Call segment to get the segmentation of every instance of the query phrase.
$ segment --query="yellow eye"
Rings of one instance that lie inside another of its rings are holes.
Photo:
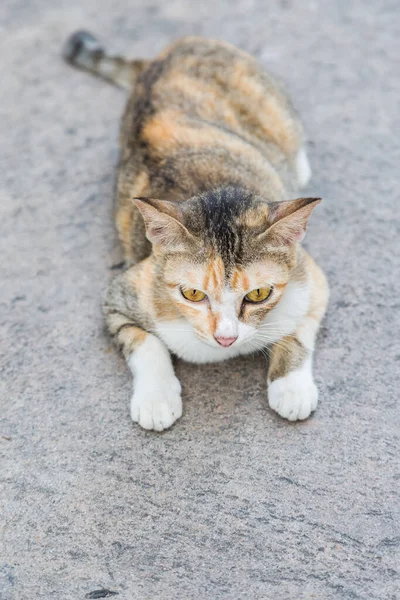
[[[203,300],[206,296],[207,295],[199,290],[193,289],[184,290],[186,289],[181,289],[181,292],[184,297],[188,300],[192,302],[199,302]]]
[[[272,291],[272,286],[268,286],[270,287],[254,289],[245,296],[245,300],[252,303],[258,303],[263,301],[267,299],[270,295]]]

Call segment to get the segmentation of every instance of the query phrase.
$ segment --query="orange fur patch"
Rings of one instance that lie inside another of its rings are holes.
[[[244,293],[249,290],[250,282],[249,278],[247,274],[244,270],[236,268],[233,272],[231,279],[231,286],[233,290]]]
[[[208,126],[194,126],[190,119],[172,110],[164,110],[147,122],[143,130],[143,136],[157,154],[167,155],[179,148],[189,147],[193,150],[203,148],[223,147],[225,151],[239,158],[246,156],[248,160],[268,174],[270,183],[277,190],[283,193],[284,189],[281,179],[273,167],[254,146],[248,144],[236,136],[232,135],[229,131],[225,132]]]
[[[211,311],[209,311],[207,315],[208,331],[214,336],[220,319],[220,315],[216,314]]]
[[[284,99],[280,93],[275,89],[272,93],[266,94],[265,82],[263,85],[249,70],[248,65],[244,62],[238,62],[230,82],[233,88],[238,91],[241,98],[238,109],[244,104],[245,99],[250,98],[252,103],[258,105],[256,123],[258,127],[265,136],[272,141],[284,152],[291,157],[299,148],[301,141],[300,132],[297,123],[295,123],[288,110]]]
[[[165,111],[160,113],[147,122],[143,130],[143,137],[152,145],[156,148],[161,148],[166,149],[179,143],[179,136],[176,125],[176,121],[180,115],[173,111]]]
[[[203,281],[203,291],[211,293],[217,300],[222,292],[224,286],[225,270],[223,261],[220,257],[216,257],[207,265],[206,270]]]
[[[149,179],[148,174],[143,170],[136,178],[133,184],[129,189],[129,196],[121,195],[119,197],[119,205],[117,205],[115,218],[117,230],[121,241],[123,245],[125,257],[129,257],[131,248],[131,240],[133,229],[134,216],[139,212],[137,207],[133,203],[131,199],[138,196],[146,196],[148,191]],[[123,202],[120,201],[124,198]]]
[[[122,347],[125,356],[128,356],[135,350],[144,342],[147,337],[147,332],[135,326],[129,327],[124,327],[119,333],[117,337],[118,342]]]

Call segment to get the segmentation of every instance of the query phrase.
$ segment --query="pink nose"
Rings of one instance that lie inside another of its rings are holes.
[[[219,344],[224,347],[228,347],[230,346],[236,341],[237,337],[238,336],[233,337],[229,337],[215,336],[215,338],[218,343]]]

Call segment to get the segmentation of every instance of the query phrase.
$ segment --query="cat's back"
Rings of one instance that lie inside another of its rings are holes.
[[[289,99],[276,79],[264,71],[253,57],[228,43],[197,37],[184,37],[165,49],[155,60],[151,61],[138,78],[126,111],[122,126],[122,142],[131,148],[136,143],[151,152],[160,160],[180,150],[195,150],[200,147],[221,146],[241,140],[254,148],[269,159],[277,157],[278,162],[284,157],[289,159],[296,154],[301,143],[302,127]]]
[[[154,60],[150,61],[137,78],[121,123],[120,147],[121,151],[117,182],[116,223],[129,262],[136,262],[149,255],[151,248],[146,238],[143,219],[131,201],[132,197],[145,196],[167,200],[182,201],[207,190],[229,186],[237,186],[254,191],[273,201],[294,197],[297,191],[296,158],[302,146],[302,125],[287,95],[275,78],[265,72],[253,57],[227,43],[196,37],[186,37],[169,46]]]

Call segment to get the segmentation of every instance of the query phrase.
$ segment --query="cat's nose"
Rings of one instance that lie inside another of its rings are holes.
[[[228,347],[232,345],[237,339],[238,336],[233,337],[229,337],[215,336],[215,339],[218,343],[219,344],[224,347]]]

